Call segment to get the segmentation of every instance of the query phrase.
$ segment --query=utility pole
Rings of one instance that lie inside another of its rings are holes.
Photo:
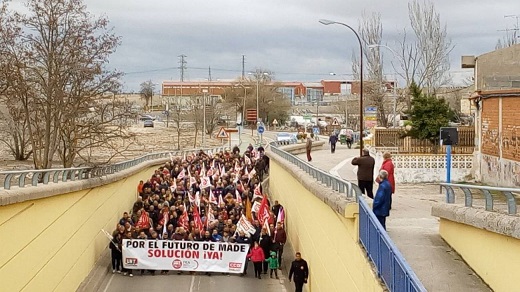
[[[245,55],[242,55],[242,79],[246,78],[245,77]]]
[[[184,76],[186,68],[186,66],[187,62],[185,61],[186,55],[183,54],[179,56],[180,60],[179,61],[180,67],[179,65],[180,73],[180,81],[183,82],[184,82]]]

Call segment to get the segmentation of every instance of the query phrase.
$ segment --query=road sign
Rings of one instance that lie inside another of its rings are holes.
[[[247,109],[246,112],[246,120],[252,122],[256,122],[257,120],[257,113],[256,109]]]
[[[262,134],[265,130],[263,125],[259,125],[257,129],[258,133]]]
[[[278,123],[276,119],[274,119],[272,123],[273,125],[277,125]]]
[[[311,120],[312,118],[313,117],[309,114],[306,114],[303,116],[304,120]]]
[[[221,128],[220,128],[219,132],[218,132],[216,137],[218,138],[225,139],[229,138],[229,134],[226,131],[224,127],[223,127]]]
[[[334,118],[332,124],[334,126],[339,126],[340,125],[338,119],[336,118]]]
[[[313,127],[313,133],[316,135],[320,133],[320,129],[317,127]]]

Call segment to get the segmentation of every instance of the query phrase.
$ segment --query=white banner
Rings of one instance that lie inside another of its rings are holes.
[[[246,244],[211,242],[182,241],[162,240],[123,239],[123,262],[124,268],[131,269],[164,270],[189,271],[239,273],[243,272],[246,256],[250,247]]]

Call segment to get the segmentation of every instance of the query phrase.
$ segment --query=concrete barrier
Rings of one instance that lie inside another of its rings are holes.
[[[455,249],[474,271],[495,291],[514,291],[518,285],[516,281],[520,267],[520,217],[486,211],[482,209],[465,207],[452,204],[437,203],[432,206],[432,215],[440,218],[439,233],[446,242]]]
[[[269,193],[273,200],[278,200],[284,207],[286,214],[286,225],[288,237],[288,243],[294,251],[300,251],[304,259],[308,261],[310,272],[309,282],[306,286],[307,291],[384,291],[383,286],[372,268],[364,250],[359,244],[358,229],[358,213],[359,207],[353,198],[349,199],[343,194],[339,194],[331,189],[319,184],[305,172],[267,149],[267,154],[270,158]],[[282,147],[286,151],[299,151],[296,145]],[[284,254],[284,258],[292,259],[294,254]]]
[[[136,188],[139,181],[148,179],[158,165],[162,164],[167,160],[162,159],[146,162],[123,171],[100,178],[28,188],[5,190],[0,191],[0,234],[2,234],[0,258],[0,281],[2,285],[1,291],[75,291],[91,271],[96,262],[106,250],[109,242],[101,230],[113,231],[118,220],[122,216],[122,212],[129,210],[136,198]]]

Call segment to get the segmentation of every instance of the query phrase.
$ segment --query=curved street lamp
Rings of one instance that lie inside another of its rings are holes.
[[[360,149],[360,156],[364,155],[363,154],[364,143],[363,138],[364,131],[363,102],[363,47],[362,42],[357,31],[350,26],[344,23],[323,19],[319,20],[319,22],[324,25],[338,24],[346,27],[352,31],[356,36],[359,43],[360,51],[360,101],[359,110],[360,120],[359,118],[360,126],[360,139],[359,143]]]

